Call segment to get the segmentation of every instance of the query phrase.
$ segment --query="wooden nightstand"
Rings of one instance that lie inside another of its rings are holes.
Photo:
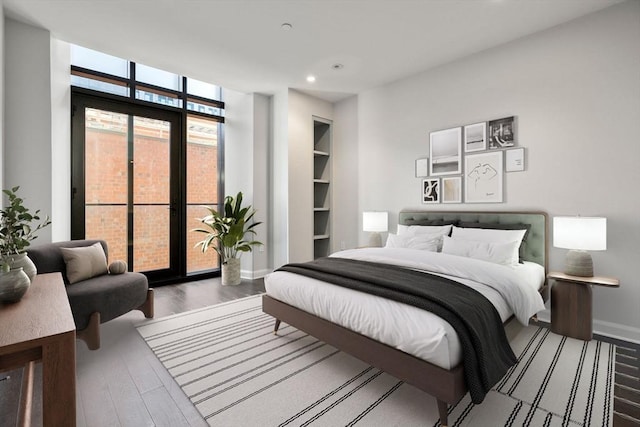
[[[587,341],[592,339],[592,285],[612,287],[619,287],[619,279],[604,277],[585,277],[573,276],[558,272],[550,272],[547,277],[555,281],[551,288],[551,330],[555,333]]]

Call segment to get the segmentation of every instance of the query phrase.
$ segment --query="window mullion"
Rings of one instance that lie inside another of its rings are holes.
[[[129,63],[129,81],[130,93],[129,93],[131,101],[135,101],[136,97],[136,92],[137,88],[136,81],[136,75],[135,62],[131,61]]]

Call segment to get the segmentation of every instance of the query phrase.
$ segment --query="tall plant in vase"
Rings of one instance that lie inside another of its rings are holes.
[[[262,222],[251,222],[256,212],[251,206],[242,207],[243,194],[239,192],[236,197],[226,196],[224,200],[224,209],[222,213],[209,206],[202,206],[209,211],[209,215],[198,219],[205,227],[191,230],[206,235],[204,239],[196,244],[196,247],[200,246],[203,253],[210,248],[216,251],[220,258],[222,274],[222,285],[236,285],[240,283],[240,255],[244,252],[251,252],[254,246],[261,245],[259,241],[246,239],[247,235],[256,235],[254,228]]]

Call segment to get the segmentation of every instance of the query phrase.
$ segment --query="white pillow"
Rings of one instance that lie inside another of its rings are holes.
[[[390,248],[402,248],[424,250],[435,252],[437,252],[438,248],[441,244],[442,238],[439,236],[435,236],[427,234],[421,235],[406,234],[400,235],[389,233],[385,247]]]
[[[472,240],[496,243],[504,243],[517,241],[519,246],[527,231],[526,229],[516,230],[487,229],[477,228],[466,228],[453,226],[451,237]]]
[[[398,235],[406,235],[404,234],[412,235],[426,235],[439,238],[437,250],[439,253],[442,249],[442,236],[449,236],[452,226],[451,224],[447,225],[437,226],[423,226],[413,225],[409,226],[398,224]]]
[[[444,253],[478,259],[491,262],[498,264],[512,266],[518,264],[519,257],[518,256],[519,241],[503,242],[491,242],[470,240],[444,236],[442,252]]]
[[[451,224],[447,225],[437,226],[425,226],[413,225],[409,226],[400,224],[399,223],[397,231],[399,235],[407,233],[420,234],[432,234],[447,235],[450,233],[452,226]]]
[[[66,266],[66,274],[70,284],[73,284],[100,275],[107,274],[107,260],[102,246],[98,241],[91,246],[68,248],[61,247],[60,250]]]

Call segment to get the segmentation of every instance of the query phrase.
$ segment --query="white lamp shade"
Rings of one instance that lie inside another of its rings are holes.
[[[363,231],[372,232],[386,232],[388,229],[388,212],[363,212]]]
[[[606,218],[600,217],[553,217],[553,243],[554,247],[579,250],[606,250]]]

